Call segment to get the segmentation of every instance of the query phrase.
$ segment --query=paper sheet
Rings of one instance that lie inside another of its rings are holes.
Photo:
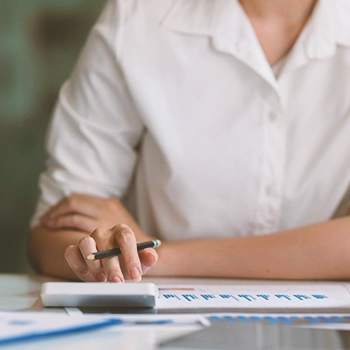
[[[285,308],[289,309],[316,308],[350,308],[350,294],[345,284],[329,285],[324,286],[309,284],[304,284],[301,286],[293,286],[280,284],[270,285],[263,284],[251,286],[233,285],[159,285],[159,297],[157,301],[157,309],[206,309],[233,308],[246,309],[257,308],[268,309]]]
[[[96,319],[89,317],[69,317],[65,314],[36,312],[0,312],[0,344],[4,344],[19,340],[26,340],[61,334],[73,333],[77,332],[122,324],[122,320],[116,318],[113,320],[108,321],[102,318]]]
[[[0,345],[25,340],[32,340],[71,333],[79,333],[90,330],[102,328],[119,335],[127,335],[129,329],[140,331],[150,329],[155,326],[160,326],[164,328],[176,328],[181,330],[181,327],[187,329],[191,327],[195,330],[209,325],[210,321],[203,316],[199,315],[190,316],[178,315],[163,316],[159,315],[125,315],[121,316],[117,315],[105,314],[85,315],[75,309],[68,309],[68,314],[64,314],[52,312],[0,312]]]

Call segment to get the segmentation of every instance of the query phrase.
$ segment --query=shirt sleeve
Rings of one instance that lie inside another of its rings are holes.
[[[123,28],[126,22],[127,12],[123,1],[109,0],[96,24],[91,31],[74,70],[68,81],[62,86],[47,134],[46,148],[48,155],[46,170],[41,174],[39,182],[40,196],[35,214],[30,225],[36,225],[39,217],[50,207],[63,197],[72,193],[81,193],[103,197],[115,196],[120,198],[124,196],[130,183],[138,155],[137,148],[141,140],[144,127],[138,115],[125,82],[120,64],[123,42]]]

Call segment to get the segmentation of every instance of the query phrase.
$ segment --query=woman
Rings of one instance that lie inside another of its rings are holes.
[[[345,215],[350,201],[347,196],[350,180],[350,27],[348,23],[350,4],[345,0],[275,0],[210,0],[110,0],[90,35],[72,76],[62,88],[49,132],[47,147],[49,155],[48,167],[41,177],[40,184],[42,193],[33,222],[29,243],[30,260],[36,269],[49,274],[86,281],[103,281],[122,282],[126,279],[141,280],[142,274],[287,279],[346,279],[350,277],[350,218]],[[123,256],[87,262],[84,257],[97,250],[104,250],[117,246],[121,248]],[[150,248],[137,254],[135,242],[147,241],[159,237],[164,244],[156,251]]]

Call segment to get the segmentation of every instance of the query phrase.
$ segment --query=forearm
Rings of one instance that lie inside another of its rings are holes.
[[[156,275],[199,276],[245,278],[292,279],[350,279],[350,219],[349,217],[268,235],[250,237],[173,242],[165,242],[159,250],[159,262],[149,273]]]
[[[87,233],[74,230],[51,230],[40,225],[32,229],[29,239],[28,250],[29,261],[35,270],[41,273],[75,280],[79,280],[67,263],[64,257],[64,254],[67,247],[72,244],[77,245],[80,239],[87,235]]]

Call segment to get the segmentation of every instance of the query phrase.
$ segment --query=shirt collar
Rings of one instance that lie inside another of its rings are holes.
[[[348,20],[350,12],[350,2],[346,0],[319,0],[312,16],[309,21],[305,30],[304,40],[303,44],[306,52],[309,59],[319,59],[329,57],[335,53],[337,45],[350,46],[350,25]]]
[[[211,36],[219,48],[236,46],[237,50],[243,47],[247,50],[253,44],[254,40],[249,32],[242,30],[245,19],[246,20],[245,16],[240,15],[240,11],[243,11],[238,0],[175,0],[172,4],[172,6],[164,18],[161,25],[165,28],[186,34]],[[308,27],[303,38],[303,43],[309,58],[319,58],[327,56],[333,52],[337,44],[346,46],[350,46],[350,23],[349,19],[350,9],[350,0],[319,0],[307,26]]]
[[[189,35],[195,35],[211,37],[213,47],[219,51],[232,54],[254,70],[266,80],[275,90],[279,96],[279,88],[275,77],[261,49],[256,36],[238,0],[174,0],[169,10],[162,21],[161,26],[166,29]],[[294,70],[306,64],[311,60],[330,57],[335,54],[337,45],[350,46],[350,21],[348,20],[350,12],[350,0],[319,0],[307,25],[301,34],[289,55],[283,70],[287,71]]]
[[[277,88],[275,78],[267,61],[261,50],[255,34],[238,0],[178,0],[173,2],[173,5],[163,20],[161,25],[166,29],[189,35],[198,35],[211,37],[211,43],[216,50],[231,54],[236,57],[261,75],[272,85]]]
[[[239,15],[240,6],[238,0],[175,0],[172,6],[164,18],[161,25],[165,28],[171,30],[186,34],[210,36],[216,38],[222,43],[226,41],[231,44],[236,44],[244,39],[242,36],[242,16]]]

